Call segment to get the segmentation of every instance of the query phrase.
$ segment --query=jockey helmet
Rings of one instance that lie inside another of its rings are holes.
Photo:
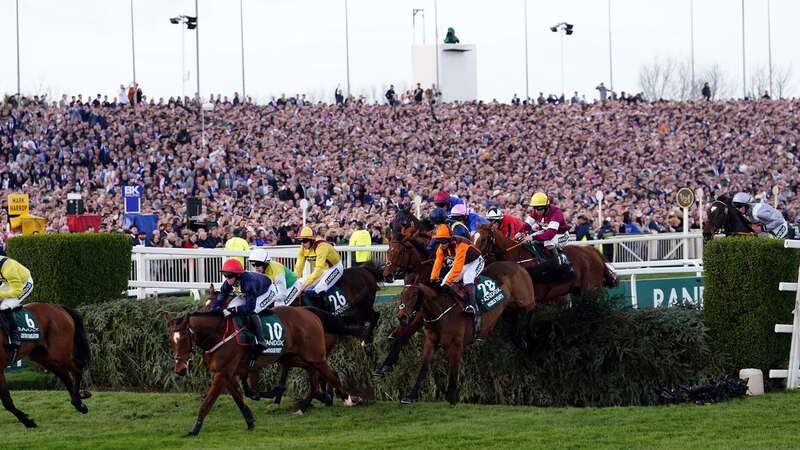
[[[268,253],[265,249],[257,248],[251,251],[248,258],[251,263],[258,263],[264,265],[268,263],[271,259]]]
[[[732,202],[735,207],[748,206],[752,201],[752,197],[747,193],[743,192],[739,192],[734,195]]]
[[[453,207],[450,212],[450,216],[453,217],[467,216],[468,212],[467,207],[463,204],[458,204],[454,206]]]
[[[450,196],[448,192],[444,191],[439,191],[434,194],[433,199],[434,204],[449,204],[450,202]]]
[[[541,192],[537,192],[532,195],[529,206],[536,207],[545,207],[549,205],[549,200],[546,194]]]
[[[309,227],[307,226],[303,226],[300,232],[297,237],[300,240],[312,240],[315,238],[313,230]]]
[[[435,208],[432,212],[430,218],[431,222],[435,224],[444,224],[446,221],[448,215],[445,209],[439,208]]]
[[[445,224],[441,224],[436,227],[435,232],[433,237],[434,241],[438,244],[445,244],[449,242],[452,237],[451,231],[449,227]]]
[[[231,275],[239,277],[238,276],[245,272],[242,264],[239,260],[234,258],[230,258],[224,262],[220,270],[220,273],[227,277]]]
[[[493,208],[488,211],[486,218],[489,220],[502,220],[503,218],[503,214],[500,208]]]

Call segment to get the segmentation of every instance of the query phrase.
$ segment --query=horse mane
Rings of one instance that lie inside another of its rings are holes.
[[[357,268],[363,269],[370,273],[376,280],[376,282],[381,282],[385,280],[383,273],[383,268],[371,261],[361,265]]]

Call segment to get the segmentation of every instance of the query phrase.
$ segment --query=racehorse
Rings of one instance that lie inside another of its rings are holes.
[[[387,263],[384,267],[384,278],[388,280],[395,276],[404,276],[406,285],[428,282],[433,266],[433,259],[426,248],[431,239],[430,233],[426,231],[420,231],[415,228],[411,228],[394,234],[387,253]],[[377,370],[378,375],[385,375],[391,372],[398,361],[401,348],[407,343],[410,338],[422,328],[422,315],[418,315],[416,311],[411,311],[409,323],[400,325],[389,335],[390,345],[387,356]]]
[[[602,255],[594,248],[590,246],[578,246],[570,245],[565,247],[564,251],[572,264],[575,273],[574,277],[563,279],[563,277],[549,277],[541,267],[541,261],[536,257],[524,246],[517,242],[508,238],[502,231],[490,225],[479,225],[477,234],[476,245],[488,263],[495,261],[514,261],[525,267],[534,282],[537,301],[543,301],[562,298],[570,293],[575,294],[617,285],[616,276],[606,263]]]
[[[279,383],[267,391],[262,392],[257,390],[258,375],[261,369],[251,369],[247,375],[239,374],[244,395],[254,401],[258,401],[262,398],[274,398],[274,404],[280,404],[286,389],[286,383],[291,366],[283,365]],[[353,334],[344,330],[341,320],[330,314],[315,307],[309,307],[323,322],[323,327],[326,332],[327,353],[330,354],[338,341],[338,337]],[[331,407],[334,398],[327,393],[327,384],[323,379],[320,383],[321,388],[314,398]],[[209,312],[207,308],[211,303],[211,298],[215,297],[217,292],[212,283],[208,291],[208,299],[199,312]],[[226,306],[235,296],[231,295],[225,302]]]
[[[341,277],[336,283],[334,287],[340,289],[344,296],[345,302],[338,296],[334,295],[322,294],[311,297],[313,304],[308,306],[314,306],[325,311],[330,311],[339,317],[345,325],[362,326],[368,327],[368,331],[364,339],[364,343],[372,343],[374,331],[378,324],[380,314],[373,308],[378,288],[378,283],[384,280],[382,269],[373,263],[359,266],[345,269]],[[291,306],[302,306],[303,299],[298,297]]]
[[[204,420],[224,388],[230,393],[245,419],[248,429],[254,429],[254,417],[244,401],[242,390],[235,375],[244,376],[250,369],[260,369],[275,362],[290,367],[300,367],[305,369],[309,376],[309,390],[306,398],[299,403],[296,414],[303,414],[317,393],[320,376],[333,386],[337,395],[349,406],[360,402],[359,398],[346,395],[336,373],[327,363],[328,350],[334,345],[326,336],[322,318],[310,308],[278,307],[270,310],[279,317],[283,325],[284,351],[279,355],[258,355],[252,365],[252,348],[238,344],[234,338],[236,332],[226,333],[233,321],[233,316],[226,317],[218,311],[192,313],[173,319],[169,312],[164,315],[168,323],[168,337],[175,361],[175,372],[181,376],[187,373],[189,356],[195,345],[204,351],[204,359],[212,375],[211,385],[199,410],[195,424],[186,436],[196,436],[200,432]]]
[[[465,313],[452,296],[448,295],[422,284],[409,286],[401,293],[398,317],[401,322],[408,323],[410,312],[421,308],[424,319],[425,340],[422,351],[422,365],[414,386],[400,402],[407,404],[417,402],[421,384],[427,376],[434,350],[440,345],[444,348],[448,356],[449,376],[447,396],[449,402],[454,405],[458,400],[458,373],[465,346],[473,342],[473,321],[471,315]],[[530,313],[535,308],[534,288],[530,276],[518,264],[506,261],[499,261],[487,266],[482,274],[493,278],[506,295],[506,299],[502,301],[495,307],[482,315],[481,338],[489,335],[500,317],[507,308],[516,308]]]
[[[731,198],[727,195],[721,195],[712,202],[707,212],[707,218],[703,224],[703,237],[705,242],[710,241],[719,230],[723,230],[725,236],[744,235],[754,234],[756,233],[750,224],[733,205]]]
[[[83,404],[82,399],[91,397],[88,392],[81,393],[80,388],[83,372],[88,365],[91,355],[88,341],[82,318],[78,312],[68,307],[53,304],[33,303],[23,307],[38,320],[40,331],[41,341],[23,341],[18,353],[20,359],[27,357],[55,375],[63,382],[69,394],[73,407],[82,414],[88,413],[88,408]],[[14,405],[7,384],[4,373],[0,371],[0,397],[6,410],[12,413],[27,428],[37,427],[36,423]],[[9,363],[10,356],[8,350],[0,344],[0,367],[5,368]],[[0,329],[0,342],[5,342],[6,338],[5,332]]]

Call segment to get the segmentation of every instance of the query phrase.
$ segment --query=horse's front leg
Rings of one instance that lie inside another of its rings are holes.
[[[434,347],[434,342],[426,333],[426,339],[422,351],[422,364],[416,381],[412,389],[406,396],[401,399],[401,404],[410,404],[416,402],[419,396],[419,391],[422,383],[427,376],[432,358]]]
[[[203,421],[219,396],[223,387],[228,386],[228,373],[218,372],[213,376],[211,385],[199,410],[197,418],[195,423],[191,430],[184,437],[194,436],[198,435],[203,425]]]
[[[448,401],[452,406],[459,402],[458,381],[459,369],[464,349],[462,340],[458,339],[453,339],[445,348],[448,355],[448,365],[449,370],[447,395]]]
[[[411,322],[404,326],[399,326],[389,338],[390,342],[389,351],[384,361],[376,372],[379,375],[387,375],[392,372],[399,359],[401,349],[409,342],[410,338],[422,328],[423,322],[423,315],[419,312]]]

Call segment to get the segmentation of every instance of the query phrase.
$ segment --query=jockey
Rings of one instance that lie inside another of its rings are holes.
[[[442,208],[436,207],[432,212],[429,219],[434,225],[446,224],[448,220],[448,211]]]
[[[6,347],[11,351],[10,360],[10,365],[14,362],[19,348],[21,344],[20,334],[18,330],[14,316],[14,309],[19,307],[32,291],[33,287],[33,281],[29,270],[17,261],[4,256],[0,256],[0,283],[7,286],[4,290],[0,290],[0,313],[6,324],[7,334],[7,340]]]
[[[519,233],[529,232],[533,230],[529,224],[514,216],[510,215],[504,215],[500,208],[492,208],[488,213],[486,217],[492,225],[494,227],[498,229],[507,237],[511,239]]]
[[[434,194],[433,199],[434,204],[437,208],[441,208],[447,211],[451,210],[453,206],[460,204],[464,204],[463,200],[462,200],[456,196],[451,196],[448,192],[444,191],[440,191]]]
[[[226,298],[232,294],[237,294],[237,298],[231,301],[224,311],[233,312],[243,315],[249,319],[249,325],[256,336],[256,346],[262,350],[266,348],[261,321],[258,313],[274,302],[277,291],[269,278],[259,273],[251,272],[245,272],[242,264],[235,257],[225,261],[220,271],[225,279],[221,286],[219,294],[211,306],[210,310],[219,310],[224,308]]]
[[[454,206],[450,212],[451,227],[452,233],[456,236],[460,236],[470,240],[477,231],[478,225],[490,223],[484,217],[469,211],[467,207],[462,203]]]
[[[298,295],[302,294],[306,289],[311,288],[314,294],[322,294],[334,285],[341,277],[344,270],[340,256],[330,243],[321,239],[317,240],[311,228],[304,226],[298,236],[301,243],[293,273],[299,278],[300,285]],[[314,261],[314,269],[308,278],[302,278],[306,260]]]
[[[474,315],[475,334],[479,325],[478,318],[478,308],[475,290],[475,281],[484,268],[484,260],[479,250],[473,245],[471,240],[458,236],[454,236],[446,225],[438,225],[434,237],[437,244],[436,256],[430,279],[435,282],[439,280],[440,274],[446,259],[453,258],[452,266],[441,282],[441,286],[448,287],[457,282],[461,281],[466,289],[468,305],[465,307],[465,311]]]
[[[296,274],[281,264],[272,260],[268,253],[265,249],[255,248],[249,255],[249,260],[256,272],[266,275],[272,282],[277,291],[274,302],[274,306],[289,306],[295,299],[299,291]]]
[[[750,195],[744,192],[739,192],[734,195],[732,202],[733,205],[750,223],[762,225],[765,231],[775,238],[786,238],[788,231],[788,226],[787,222],[781,213],[768,204],[763,202],[755,203]]]
[[[568,271],[572,270],[571,266],[563,251],[563,247],[569,239],[569,233],[570,227],[566,222],[562,212],[558,207],[551,205],[546,194],[538,192],[532,196],[529,204],[533,209],[526,220],[530,225],[534,232],[525,237],[525,241],[535,240],[540,243],[545,247],[551,249],[557,258],[557,265]],[[519,238],[520,234],[515,237]]]

